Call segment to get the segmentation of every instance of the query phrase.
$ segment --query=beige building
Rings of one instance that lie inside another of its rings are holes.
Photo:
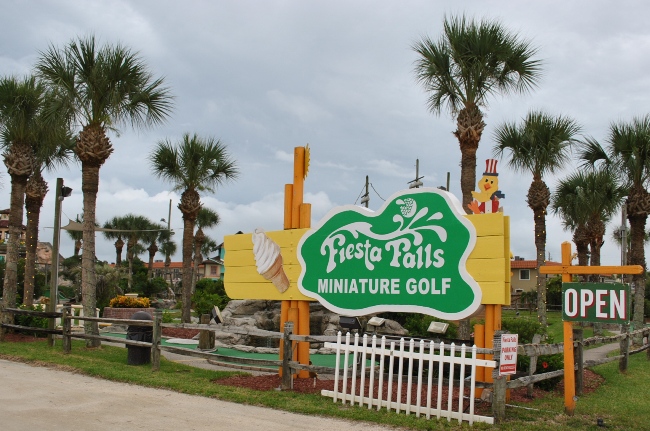
[[[518,294],[524,292],[537,290],[536,289],[538,273],[537,262],[536,260],[524,260],[522,257],[516,256],[511,262],[511,294]],[[557,266],[562,265],[558,262],[546,261],[544,265],[551,266]]]

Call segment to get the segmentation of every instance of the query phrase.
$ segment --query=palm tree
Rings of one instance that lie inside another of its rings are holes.
[[[82,276],[83,305],[85,315],[92,316],[96,307],[95,270],[95,214],[100,168],[113,152],[113,147],[107,135],[108,130],[117,131],[118,126],[130,123],[135,128],[163,123],[172,109],[172,98],[168,89],[164,87],[162,78],[155,79],[142,60],[138,55],[122,45],[105,45],[98,48],[94,35],[83,39],[73,40],[61,49],[51,46],[41,56],[36,66],[39,75],[63,97],[61,103],[52,106],[52,112],[61,110],[69,114],[76,124],[80,124],[82,128],[77,139],[75,152],[82,165],[82,187],[85,218],[83,235]],[[85,333],[98,334],[97,322],[85,322]],[[87,346],[99,346],[99,340],[87,340]]]
[[[488,98],[499,93],[526,92],[536,86],[541,73],[541,61],[532,59],[536,52],[529,42],[521,40],[498,22],[485,20],[478,22],[462,17],[445,18],[443,35],[437,42],[425,37],[413,46],[419,57],[415,64],[415,72],[418,81],[429,94],[428,105],[430,111],[438,115],[446,108],[456,117],[457,128],[454,134],[459,141],[461,153],[461,180],[462,202],[464,209],[472,202],[471,191],[475,190],[476,180],[476,153],[485,125],[481,108],[487,106]]]
[[[581,176],[573,175],[560,181],[552,198],[551,207],[554,214],[559,215],[565,230],[573,231],[573,242],[575,242],[578,259],[579,266],[587,266],[589,259],[589,245],[590,241],[586,226],[588,217],[587,215],[585,201],[589,198],[585,194]]]
[[[607,147],[603,148],[597,141],[591,138],[586,139],[581,148],[580,157],[586,165],[594,165],[602,163],[610,167],[624,183],[627,196],[625,204],[630,227],[630,244],[629,263],[635,265],[641,265],[644,269],[644,273],[632,276],[635,291],[634,296],[633,323],[635,328],[643,327],[644,317],[645,271],[645,254],[644,245],[646,233],[646,224],[650,209],[650,192],[646,189],[650,178],[650,115],[633,118],[631,122],[611,123],[606,141]]]
[[[151,223],[148,230],[143,233],[142,238],[145,244],[148,244],[147,250],[149,255],[147,280],[153,278],[153,265],[155,256],[159,249],[158,242],[162,243],[170,238],[171,232],[163,225],[156,223]]]
[[[546,249],[546,212],[550,203],[551,193],[543,178],[545,174],[551,174],[559,170],[569,161],[570,147],[580,129],[574,120],[564,116],[555,117],[540,111],[531,111],[520,126],[514,123],[505,123],[498,126],[495,132],[495,142],[494,153],[495,157],[503,158],[507,152],[509,156],[508,165],[516,171],[532,173],[533,179],[526,198],[528,205],[533,211],[535,226],[535,237],[537,268],[544,265]],[[544,278],[537,277],[537,294],[538,316],[540,322],[546,326],[546,287]]]
[[[191,319],[190,310],[192,279],[192,250],[194,226],[199,212],[202,207],[199,192],[204,191],[214,192],[215,188],[228,180],[235,179],[238,174],[236,165],[227,152],[224,144],[213,138],[202,139],[195,135],[185,134],[176,146],[170,140],[159,141],[150,157],[151,166],[155,176],[168,181],[173,184],[174,190],[183,190],[178,208],[182,211],[184,228],[182,247],[182,287],[183,291],[182,300],[182,322],[189,323]]]
[[[160,250],[165,256],[165,260],[164,264],[165,268],[165,277],[169,276],[169,280],[168,293],[169,299],[175,299],[175,294],[173,288],[173,282],[170,269],[171,261],[171,256],[175,254],[177,250],[177,244],[172,240],[171,236],[161,244]]]
[[[152,227],[152,223],[147,217],[132,214],[128,214],[122,218],[122,225],[125,230],[125,235],[127,239],[127,259],[129,267],[128,266],[127,287],[128,291],[131,291],[132,287],[133,262],[135,257],[144,251],[145,249],[141,242],[143,240],[145,233]]]
[[[204,247],[208,241],[213,241],[205,235],[203,229],[208,229],[217,226],[220,222],[220,218],[217,212],[209,208],[202,207],[198,214],[196,221],[197,230],[194,236],[194,265],[193,263],[194,275],[192,285],[192,293],[194,293],[196,284],[199,278],[198,267],[203,259],[203,253]]]
[[[574,241],[578,231],[580,229],[581,246],[576,243],[579,259],[579,265],[586,265],[586,261],[582,256],[581,250],[589,244],[590,254],[590,266],[600,266],[600,252],[604,239],[606,224],[618,209],[624,196],[624,190],[617,182],[616,176],[610,170],[602,169],[576,172],[560,182],[553,197],[552,207],[555,213],[561,213],[566,225],[570,213],[572,224],[575,228]]]
[[[106,229],[102,231],[104,237],[110,241],[115,240],[114,244],[116,251],[116,268],[120,269],[122,262],[122,253],[125,242],[121,239],[125,236],[125,231],[128,229],[125,225],[124,218],[116,216],[104,223],[103,228]]]
[[[590,252],[591,250],[590,263],[591,266],[600,266],[601,248],[604,242],[604,238],[606,229],[606,225],[611,219],[615,212],[620,208],[625,192],[624,188],[619,184],[617,178],[613,172],[607,169],[603,169],[593,171],[583,174],[585,178],[585,185],[589,198],[586,202],[586,207],[590,214],[587,224],[587,228],[590,240]],[[594,281],[597,281],[597,275]]]
[[[58,146],[44,145],[40,146],[36,154],[37,167],[29,178],[25,189],[25,207],[27,214],[26,241],[25,281],[24,285],[23,304],[29,306],[33,305],[34,282],[39,225],[40,221],[40,211],[48,190],[47,184],[42,175],[43,170],[53,170],[55,166],[67,165],[71,158],[73,141],[68,129],[64,124],[60,123],[62,135]],[[55,124],[50,127],[57,127]]]
[[[25,192],[28,179],[33,172],[36,163],[35,150],[43,138],[46,130],[42,115],[47,93],[46,87],[32,76],[21,79],[10,77],[0,78],[0,145],[3,150],[4,163],[11,178],[11,187],[10,210],[8,223],[9,231],[9,238],[7,245],[6,265],[3,289],[3,299],[5,307],[15,307],[16,303],[18,275],[18,251],[22,229],[23,215],[23,207],[25,200]]]

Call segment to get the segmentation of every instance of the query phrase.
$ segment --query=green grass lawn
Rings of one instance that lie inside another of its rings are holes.
[[[391,412],[373,410],[334,403],[330,399],[317,395],[308,395],[284,391],[263,392],[217,385],[212,382],[237,373],[206,370],[195,368],[161,359],[161,371],[152,373],[150,366],[126,366],[127,351],[123,348],[107,346],[95,349],[86,349],[82,341],[73,341],[72,353],[64,356],[60,344],[50,349],[43,340],[31,343],[0,343],[0,358],[65,366],[91,376],[157,388],[164,388],[185,393],[262,406],[305,414],[335,417],[383,424],[417,430],[446,429],[470,429],[467,424],[460,425],[456,422],[428,420]],[[629,370],[625,375],[619,373],[617,362],[596,367],[595,371],[603,376],[607,382],[595,392],[581,397],[578,402],[575,415],[571,417],[564,415],[562,394],[552,393],[524,405],[527,409],[507,407],[507,421],[495,428],[506,430],[601,430],[596,425],[597,418],[602,418],[610,430],[650,430],[650,411],[647,407],[647,401],[650,397],[650,365],[644,353],[630,357]],[[477,424],[472,429],[493,429],[489,425]]]

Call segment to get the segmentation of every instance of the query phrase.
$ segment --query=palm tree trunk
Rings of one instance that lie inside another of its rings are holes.
[[[85,316],[95,316],[96,303],[95,245],[95,222],[96,216],[95,212],[99,181],[99,165],[82,162],[82,187],[84,207],[83,234],[82,265],[82,299],[83,311]],[[99,333],[97,322],[84,321],[84,334],[98,335]],[[97,347],[102,344],[99,340],[94,339],[86,341],[86,347]]]
[[[454,133],[458,140],[460,145],[461,155],[461,178],[460,178],[462,198],[462,207],[464,211],[468,212],[468,206],[473,200],[471,192],[475,190],[476,184],[476,154],[485,125],[482,113],[476,105],[471,105],[462,109],[459,113],[457,120],[457,129]],[[470,319],[464,319],[459,322],[458,333],[459,340],[469,340],[471,332]]]
[[[600,266],[601,262],[601,250],[603,243],[603,238],[605,230],[605,226],[598,216],[597,220],[593,220],[591,224],[591,232],[590,248],[591,252],[590,263],[591,266]],[[594,336],[603,336],[603,324],[600,322],[595,322],[593,325]],[[590,281],[594,282],[598,282],[600,277],[597,273],[590,276]]]
[[[467,207],[472,201],[472,197],[471,192],[475,190],[476,186],[476,154],[485,125],[482,113],[476,105],[470,105],[460,111],[457,120],[457,129],[454,133],[460,144],[461,156],[461,179],[462,205],[464,210],[467,211]]]
[[[183,214],[184,227],[182,253],[182,312],[181,319],[183,323],[191,323],[191,307],[192,285],[193,274],[192,269],[192,247],[195,218]]]
[[[546,278],[539,275],[539,268],[545,264],[546,244],[546,230],[545,215],[550,202],[551,195],[550,190],[539,174],[534,174],[532,183],[527,194],[527,204],[533,210],[534,216],[534,222],[536,254],[536,262],[538,273],[536,282],[537,290],[537,299],[538,319],[541,324],[547,326],[546,303],[547,292],[546,289]]]
[[[122,254],[124,243],[122,239],[118,238],[119,239],[115,242],[116,254],[116,265],[117,267],[121,267],[122,259]]]
[[[538,269],[537,284],[537,297],[538,319],[543,326],[547,326],[546,303],[546,278],[539,273],[539,268],[545,264],[545,246],[546,240],[545,211],[535,211],[535,228],[536,264]]]
[[[156,242],[155,242],[150,245],[151,246],[147,249],[149,253],[148,271],[147,280],[151,280],[153,276],[153,267],[155,255],[157,253],[158,249]]]
[[[27,195],[26,199],[27,221],[26,238],[25,242],[26,248],[25,277],[24,284],[23,304],[27,306],[33,306],[33,301],[35,278],[36,255],[38,240],[38,230],[40,211],[43,201],[42,199],[36,199]]]
[[[127,288],[128,292],[132,292],[132,282],[133,266],[134,250],[135,244],[130,239],[127,244],[127,257],[128,265],[127,284]]]
[[[3,292],[3,304],[7,309],[16,307],[19,248],[20,244],[20,236],[22,229],[23,209],[27,176],[19,175],[11,175],[11,196],[10,211],[8,223],[8,231],[10,236],[7,242],[7,251],[5,273]],[[13,315],[5,314],[5,323],[13,323]]]
[[[645,232],[647,219],[647,215],[638,215],[628,214],[628,219],[630,223],[631,246],[629,258],[629,264],[634,265],[641,265],[645,271],[641,274],[633,275],[632,280],[635,292],[634,297],[633,323],[635,329],[643,328],[644,322],[644,301],[645,297],[646,267],[644,247]]]
[[[196,292],[195,291],[196,285],[201,275],[197,272],[202,259],[201,249],[205,241],[205,235],[201,227],[199,227],[196,234],[194,236],[194,256],[192,293]]]

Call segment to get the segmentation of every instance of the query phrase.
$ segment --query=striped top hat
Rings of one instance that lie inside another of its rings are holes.
[[[486,169],[483,175],[498,176],[497,169],[497,160],[495,159],[487,159],[486,162]]]

